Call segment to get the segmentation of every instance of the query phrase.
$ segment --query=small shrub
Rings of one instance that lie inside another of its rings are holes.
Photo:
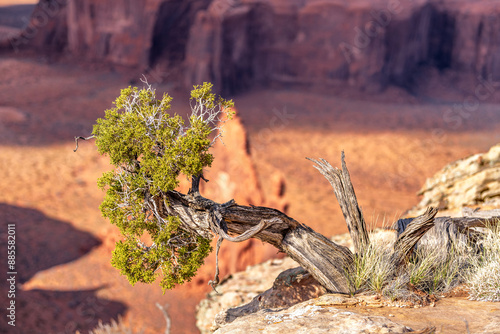
[[[468,282],[470,290],[469,293],[470,299],[474,300],[496,302],[500,302],[500,261],[489,261],[472,273]]]
[[[390,247],[388,247],[389,241],[382,239],[378,239],[372,241],[362,254],[356,254],[354,261],[354,274],[350,276],[351,288],[352,293],[355,293],[364,290],[374,291],[380,294],[393,269],[390,256]]]

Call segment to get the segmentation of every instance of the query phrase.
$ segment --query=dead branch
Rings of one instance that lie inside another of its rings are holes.
[[[344,293],[349,293],[349,287],[346,275],[352,265],[353,255],[347,248],[336,244],[325,237],[277,210],[265,207],[254,206],[250,207],[238,205],[232,201],[225,204],[220,204],[205,198],[198,194],[186,195],[171,190],[168,194],[168,214],[179,216],[184,228],[203,236],[209,235],[213,232],[228,240],[242,241],[248,238],[253,237],[273,245],[281,251],[286,253],[298,262],[329,290]]]
[[[87,137],[79,136],[75,137],[75,140],[76,146],[74,150],[75,153],[78,149],[78,142],[81,138],[81,140],[85,140],[85,141],[89,140],[93,138],[95,138],[95,136],[94,135]]]
[[[354,249],[357,254],[362,253],[364,249],[369,243],[369,237],[366,228],[366,224],[361,210],[359,207],[356,196],[345,161],[345,155],[343,150],[341,156],[342,166],[342,170],[332,167],[330,163],[323,159],[318,160],[307,158],[309,160],[317,164],[314,167],[320,171],[330,183],[333,188],[336,197],[340,205],[343,214],[351,237],[354,245]]]
[[[166,303],[163,307],[161,304],[157,303],[156,304],[157,308],[159,308],[162,312],[164,316],[166,323],[166,325],[165,334],[170,334],[171,328],[171,319],[167,311],[167,309],[169,305],[167,304]]]
[[[498,214],[498,210],[480,211],[469,211],[464,209],[464,215],[473,215],[476,217],[446,217],[448,216],[434,218],[434,226],[425,233],[416,245],[418,247],[423,244],[429,245],[430,243],[434,247],[446,247],[448,250],[454,244],[460,243],[464,244],[471,243],[475,243],[484,237],[484,228],[496,226],[500,223],[500,216],[493,216]],[[399,238],[405,232],[407,228],[416,218],[405,218],[397,221],[394,225]]]
[[[412,220],[407,226],[404,232],[399,235],[395,243],[394,248],[394,259],[396,264],[401,264],[408,258],[412,251],[414,247],[417,243],[428,230],[434,226],[434,218],[438,212],[437,208],[429,207],[424,214]]]

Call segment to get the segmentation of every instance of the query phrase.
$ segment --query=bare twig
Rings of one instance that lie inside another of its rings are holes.
[[[222,241],[225,240],[220,236],[219,235],[216,246],[216,270],[214,280],[210,280],[208,283],[216,293],[220,293],[214,288],[218,285],[219,281],[219,272],[218,259],[218,255]]]
[[[76,152],[78,148],[78,140],[86,140],[84,141],[95,138],[95,137],[93,134],[92,136],[86,137],[81,136],[77,136],[75,137],[76,149],[75,147],[74,152]]]
[[[166,321],[166,325],[165,334],[170,334],[171,328],[171,320],[169,315],[166,309],[167,309],[169,305],[167,304],[166,304],[163,306],[158,303],[156,303],[156,305],[162,312],[164,316]]]

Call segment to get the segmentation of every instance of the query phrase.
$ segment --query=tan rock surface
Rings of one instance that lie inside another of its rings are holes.
[[[296,267],[281,272],[276,278],[271,288],[253,298],[251,302],[241,306],[227,309],[222,311],[215,316],[213,329],[224,327],[228,324],[242,317],[245,317],[264,309],[280,309],[287,308],[294,305],[320,296],[328,291],[302,267]]]
[[[336,296],[326,295],[316,299],[312,299],[295,305],[289,308],[284,309],[265,309],[258,312],[238,319],[214,332],[218,334],[227,333],[260,333],[264,331],[267,333],[312,333],[316,334],[329,333],[333,330],[337,333],[404,333],[412,331],[409,327],[394,322],[385,317],[379,316],[369,316],[361,315],[350,310],[333,307],[328,305],[329,300],[333,299],[336,303]]]
[[[269,289],[278,275],[285,270],[299,266],[295,261],[287,257],[283,259],[270,260],[264,263],[253,266],[249,266],[245,271],[234,273],[220,284],[217,288],[218,292],[212,291],[203,299],[197,307],[197,327],[203,333],[213,333],[212,329],[216,315],[224,310],[242,305],[250,302],[253,298]]]
[[[408,214],[413,216],[421,214],[429,206],[435,206],[443,210],[454,211],[461,210],[461,207],[482,205],[483,206],[500,207],[500,143],[490,148],[487,153],[477,154],[471,156],[457,161],[447,165],[432,177],[427,180],[422,188],[419,192],[423,197],[420,203],[409,211]]]

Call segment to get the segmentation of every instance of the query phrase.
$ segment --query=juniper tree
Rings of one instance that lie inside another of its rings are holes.
[[[166,290],[191,279],[212,249],[211,240],[217,236],[216,253],[223,240],[239,242],[253,237],[271,244],[294,259],[328,290],[353,294],[356,290],[355,278],[357,265],[371,245],[362,212],[358,203],[342,151],[342,169],[334,168],[325,160],[310,159],[331,184],[345,218],[354,246],[354,253],[277,210],[265,207],[239,205],[232,200],[226,203],[217,203],[202,196],[199,190],[204,168],[209,168],[214,158],[209,150],[221,135],[220,130],[225,121],[231,118],[233,102],[216,96],[208,82],[193,88],[190,99],[190,114],[187,121],[178,115],[169,115],[172,99],[167,93],[157,100],[155,90],[145,82],[144,88],[130,87],[122,90],[113,107],[105,112],[105,117],[98,120],[89,138],[76,137],[77,148],[79,139],[95,138],[98,151],[108,156],[115,170],[105,173],[97,183],[107,193],[100,207],[104,216],[119,228],[123,236],[113,253],[112,264],[134,284],[138,282],[150,283],[161,276],[160,286]],[[390,258],[391,272],[397,273],[405,267],[418,241],[433,226],[437,209],[429,208],[423,216],[398,222],[398,237]],[[457,221],[458,231],[466,233],[471,226],[484,225],[485,219]],[[176,190],[181,176],[191,178],[191,188],[186,195]],[[208,282],[213,286],[218,283],[218,269],[216,260],[215,280]]]
[[[107,155],[115,169],[104,174],[98,181],[99,187],[106,190],[106,195],[100,207],[101,213],[120,229],[125,239],[116,244],[111,264],[122,272],[132,284],[139,282],[149,283],[162,276],[161,285],[163,289],[169,289],[193,277],[211,250],[209,239],[180,227],[180,217],[164,214],[164,208],[170,204],[166,193],[178,187],[180,175],[202,177],[203,168],[211,166],[213,157],[209,150],[219,136],[221,125],[231,114],[232,101],[225,100],[212,93],[212,85],[207,83],[195,87],[191,93],[191,114],[186,123],[180,115],[169,115],[172,98],[167,93],[157,100],[155,90],[147,82],[145,88],[130,87],[123,89],[111,109],[105,111],[105,117],[97,120],[93,133],[99,153]],[[150,245],[140,240],[149,239]]]

